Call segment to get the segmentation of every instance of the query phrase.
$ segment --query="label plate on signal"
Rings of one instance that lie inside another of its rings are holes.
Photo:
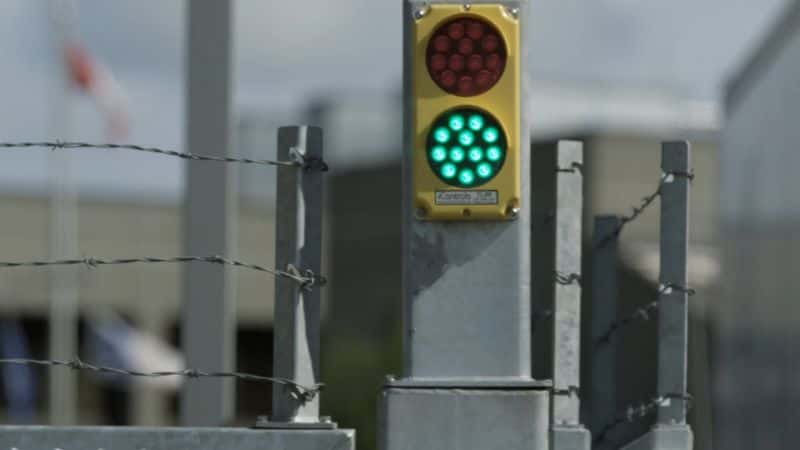
[[[493,205],[498,204],[498,191],[494,190],[484,190],[476,191],[435,191],[435,204],[440,205]]]

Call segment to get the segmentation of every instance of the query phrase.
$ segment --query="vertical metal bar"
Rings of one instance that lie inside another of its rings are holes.
[[[581,170],[583,162],[583,147],[581,142],[561,141],[558,145],[556,184],[556,202],[555,257],[556,277],[554,302],[553,361],[553,382],[555,394],[553,401],[553,419],[555,425],[576,425],[580,423],[579,413],[580,403],[578,395],[580,383],[580,341],[581,287],[580,283],[582,244],[582,195],[583,179]]]
[[[596,432],[617,415],[617,336],[611,336],[606,339],[606,334],[617,318],[618,288],[617,282],[618,246],[617,239],[607,239],[618,227],[621,221],[617,216],[597,216],[594,223],[594,249],[592,263],[592,277],[591,314],[592,342],[594,346],[591,375],[591,406],[590,411],[591,429]]]
[[[688,277],[687,262],[689,227],[689,213],[688,208],[690,181],[689,176],[690,144],[685,142],[667,142],[662,144],[662,170],[665,174],[661,189],[661,199],[660,282],[662,286],[687,287]],[[658,391],[661,396],[687,393],[688,312],[688,294],[685,289],[662,289],[659,301],[659,339]],[[658,423],[664,425],[677,425],[686,423],[686,400],[673,398],[659,408]]]
[[[195,0],[187,3],[188,24],[187,105],[187,145],[194,152],[222,157],[228,156],[231,146],[231,104],[232,0]],[[228,270],[224,266],[191,264],[184,271],[184,294],[182,325],[182,344],[189,364],[209,370],[231,370],[234,362],[235,336],[233,286]],[[231,164],[187,163],[187,185],[184,218],[184,242],[187,255],[230,255],[233,248],[235,224],[235,188]],[[181,405],[181,421],[182,425],[217,426],[230,422],[233,412],[233,384],[231,380],[188,380],[184,386]]]
[[[78,217],[77,194],[72,169],[72,156],[64,152],[52,152],[47,158],[48,177],[50,181],[49,224],[49,252],[52,259],[72,258],[78,254]],[[53,359],[68,360],[75,358],[78,352],[78,330],[79,310],[77,269],[73,267],[54,267],[49,270],[49,281],[50,299],[48,315],[49,321],[49,335],[48,339],[49,357]],[[54,50],[59,76],[55,90],[54,103],[51,107],[51,124],[55,139],[69,139],[70,135],[73,109],[71,99],[70,82],[63,59],[65,47],[74,34],[77,17],[77,6],[73,1],[49,2],[48,11],[54,35]],[[54,425],[75,425],[78,421],[78,374],[69,370],[58,370],[49,372],[48,389],[50,423]]]
[[[318,275],[321,269],[322,217],[322,171],[288,168],[279,169],[277,179],[276,226],[276,267],[283,268],[290,264],[301,270],[309,270]],[[275,284],[274,347],[274,374],[307,386],[312,386],[319,382],[320,313],[320,288],[305,289],[292,279],[278,278]],[[322,159],[322,131],[319,127],[294,126],[280,128],[278,134],[278,160],[289,160],[297,157]],[[272,422],[319,422],[319,395],[308,401],[299,400],[285,386],[275,385],[273,392]]]

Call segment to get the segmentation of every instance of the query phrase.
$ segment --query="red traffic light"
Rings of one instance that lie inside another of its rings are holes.
[[[502,76],[507,60],[507,51],[505,43],[496,27],[484,19],[467,16],[462,16],[439,25],[435,30],[428,43],[426,59],[428,71],[435,83],[446,92],[460,96],[473,96],[481,94],[492,88]]]

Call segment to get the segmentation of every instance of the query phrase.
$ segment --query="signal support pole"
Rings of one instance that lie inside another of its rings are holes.
[[[414,85],[424,81],[414,76],[424,72],[414,69],[420,46],[412,40],[416,21],[435,20],[430,15],[462,8],[452,15],[474,14],[486,5],[505,7],[506,20],[525,21],[522,1],[435,2],[404,1],[405,97],[403,232],[404,358],[404,374],[399,380],[390,376],[381,394],[379,443],[383,450],[423,448],[470,450],[500,449],[509,450],[547,450],[549,440],[549,384],[531,379],[530,334],[531,307],[530,290],[530,141],[524,109],[525,95],[519,97],[523,111],[519,127],[518,170],[522,173],[518,213],[512,220],[479,221],[444,221],[426,220],[415,215],[412,173],[415,153],[421,151],[412,127],[414,119]],[[513,63],[525,68],[524,61],[515,59]],[[462,97],[459,101],[462,105],[471,102]],[[514,49],[520,56],[526,53],[521,49]]]

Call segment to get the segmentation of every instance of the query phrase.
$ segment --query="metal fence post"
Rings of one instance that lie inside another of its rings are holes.
[[[580,351],[582,230],[583,146],[581,142],[560,141],[557,148],[555,254],[555,280],[553,341],[554,345],[553,358],[552,440],[551,448],[557,450],[588,450],[590,446],[590,435],[580,422]]]
[[[594,222],[592,270],[591,321],[593,353],[592,359],[590,406],[590,427],[596,434],[608,419],[617,416],[617,336],[607,334],[617,318],[618,289],[617,282],[618,250],[618,239],[608,239],[620,227],[620,218],[616,216],[596,216]]]
[[[657,424],[669,426],[686,424],[687,401],[688,303],[688,277],[687,262],[689,227],[689,212],[688,207],[691,176],[690,171],[690,146],[688,142],[667,142],[662,145],[662,169],[664,173],[661,197],[660,283],[662,287],[659,302],[659,343],[658,388],[659,395],[670,399],[659,407]]]
[[[231,110],[232,0],[200,0],[187,3],[188,36],[187,101],[187,145],[192,151],[212,156],[226,157],[231,149]],[[228,267],[191,264],[184,270],[184,279],[181,338],[187,361],[207,370],[229,371],[233,368],[235,357],[235,319],[234,288]],[[188,255],[230,255],[233,248],[237,217],[234,170],[229,164],[195,164],[187,164],[185,208],[183,218],[185,250]],[[181,425],[206,426],[219,426],[229,422],[234,412],[234,383],[230,380],[191,380],[184,385],[181,400]]]
[[[276,267],[281,269],[293,266],[300,270],[309,270],[318,275],[321,269],[321,253],[323,193],[322,171],[303,168],[279,169],[277,179],[276,222]],[[278,277],[275,286],[274,343],[274,374],[306,386],[315,386],[319,381],[320,315],[320,287],[305,288],[293,280]],[[323,159],[322,131],[319,127],[293,126],[280,128],[278,134],[278,160],[307,159]],[[276,385],[273,390],[273,408],[270,424],[283,423],[315,424],[320,422],[319,411],[319,395],[309,399],[299,398],[283,386]]]

